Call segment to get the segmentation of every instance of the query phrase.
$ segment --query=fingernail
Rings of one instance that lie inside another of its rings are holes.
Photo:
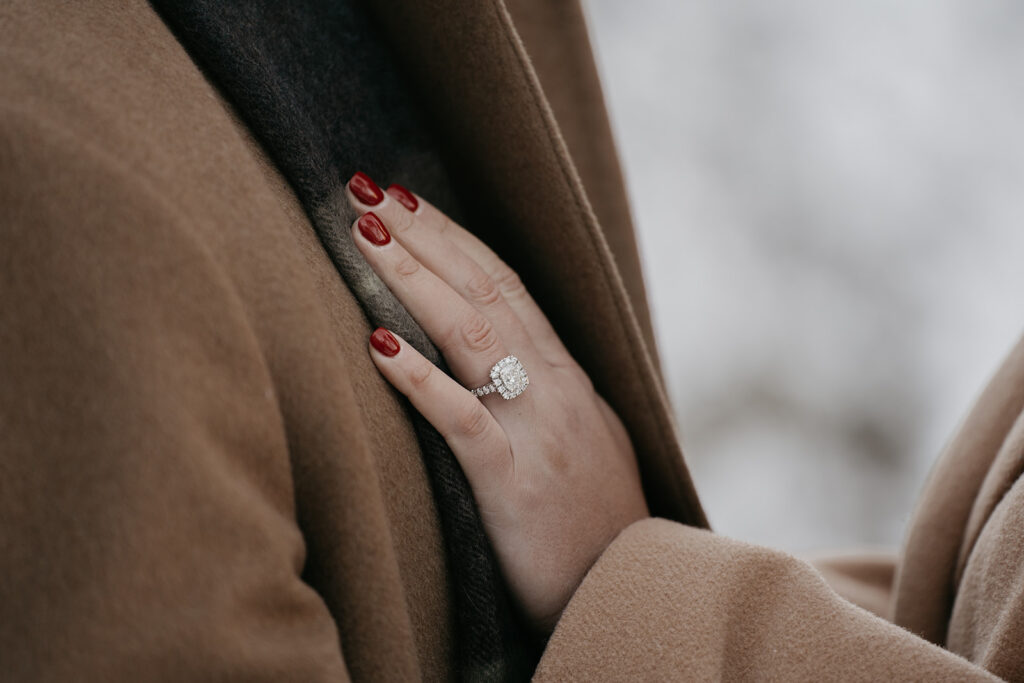
[[[387,193],[393,197],[406,208],[410,211],[415,212],[419,205],[417,198],[403,186],[396,184],[391,184],[387,189]]]
[[[374,181],[368,176],[361,171],[354,174],[348,183],[349,188],[359,201],[370,206],[374,206],[380,203],[384,199],[384,194]]]
[[[391,237],[388,231],[380,219],[373,212],[368,212],[359,218],[357,223],[359,231],[366,240],[377,246],[382,246],[390,243]]]
[[[372,334],[370,338],[371,344],[375,350],[388,357],[392,357],[398,354],[400,350],[400,346],[396,338],[385,328],[377,328]]]

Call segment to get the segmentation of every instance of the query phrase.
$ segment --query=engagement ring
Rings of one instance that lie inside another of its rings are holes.
[[[510,400],[519,396],[525,391],[529,384],[529,378],[522,364],[515,356],[510,355],[495,363],[490,372],[491,382],[483,386],[470,390],[473,395],[479,398],[495,392],[499,393],[503,399]]]

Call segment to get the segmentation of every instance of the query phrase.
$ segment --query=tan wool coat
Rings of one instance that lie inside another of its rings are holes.
[[[0,675],[4,681],[245,681],[444,680],[452,671],[452,603],[435,505],[405,406],[375,370],[365,348],[370,326],[325,253],[289,186],[146,2],[142,0],[9,0],[0,5]],[[626,424],[637,452],[653,519],[633,524],[608,547],[579,587],[546,646],[537,674],[539,680],[1024,680],[1024,346],[1013,351],[954,438],[926,487],[897,566],[881,558],[809,563],[709,533],[680,452],[658,372],[630,219],[580,9],[574,3],[537,0],[395,1],[381,4],[384,29],[445,123],[459,131],[461,156],[495,208],[495,225],[470,227],[492,244],[501,232],[503,255],[519,270],[569,347]]]

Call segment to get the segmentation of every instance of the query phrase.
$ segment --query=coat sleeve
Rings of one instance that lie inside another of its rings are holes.
[[[537,672],[537,680],[628,680],[945,681],[997,680],[984,670],[881,619],[837,596],[809,564],[790,556],[664,520],[649,519],[630,526],[606,549],[569,603],[548,644]]]
[[[286,442],[272,384],[258,344],[230,280],[167,197],[91,142],[13,111],[0,111],[0,670],[5,681],[344,680],[346,675],[334,622],[317,594],[300,579],[305,547],[295,520]]]

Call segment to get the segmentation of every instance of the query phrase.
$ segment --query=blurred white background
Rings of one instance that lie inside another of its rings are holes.
[[[692,472],[714,527],[722,533],[794,551],[854,545],[897,546],[926,474],[972,400],[1024,327],[1024,4],[1008,0],[860,0],[777,0],[756,3],[731,0],[584,0],[632,200],[663,361]]]

